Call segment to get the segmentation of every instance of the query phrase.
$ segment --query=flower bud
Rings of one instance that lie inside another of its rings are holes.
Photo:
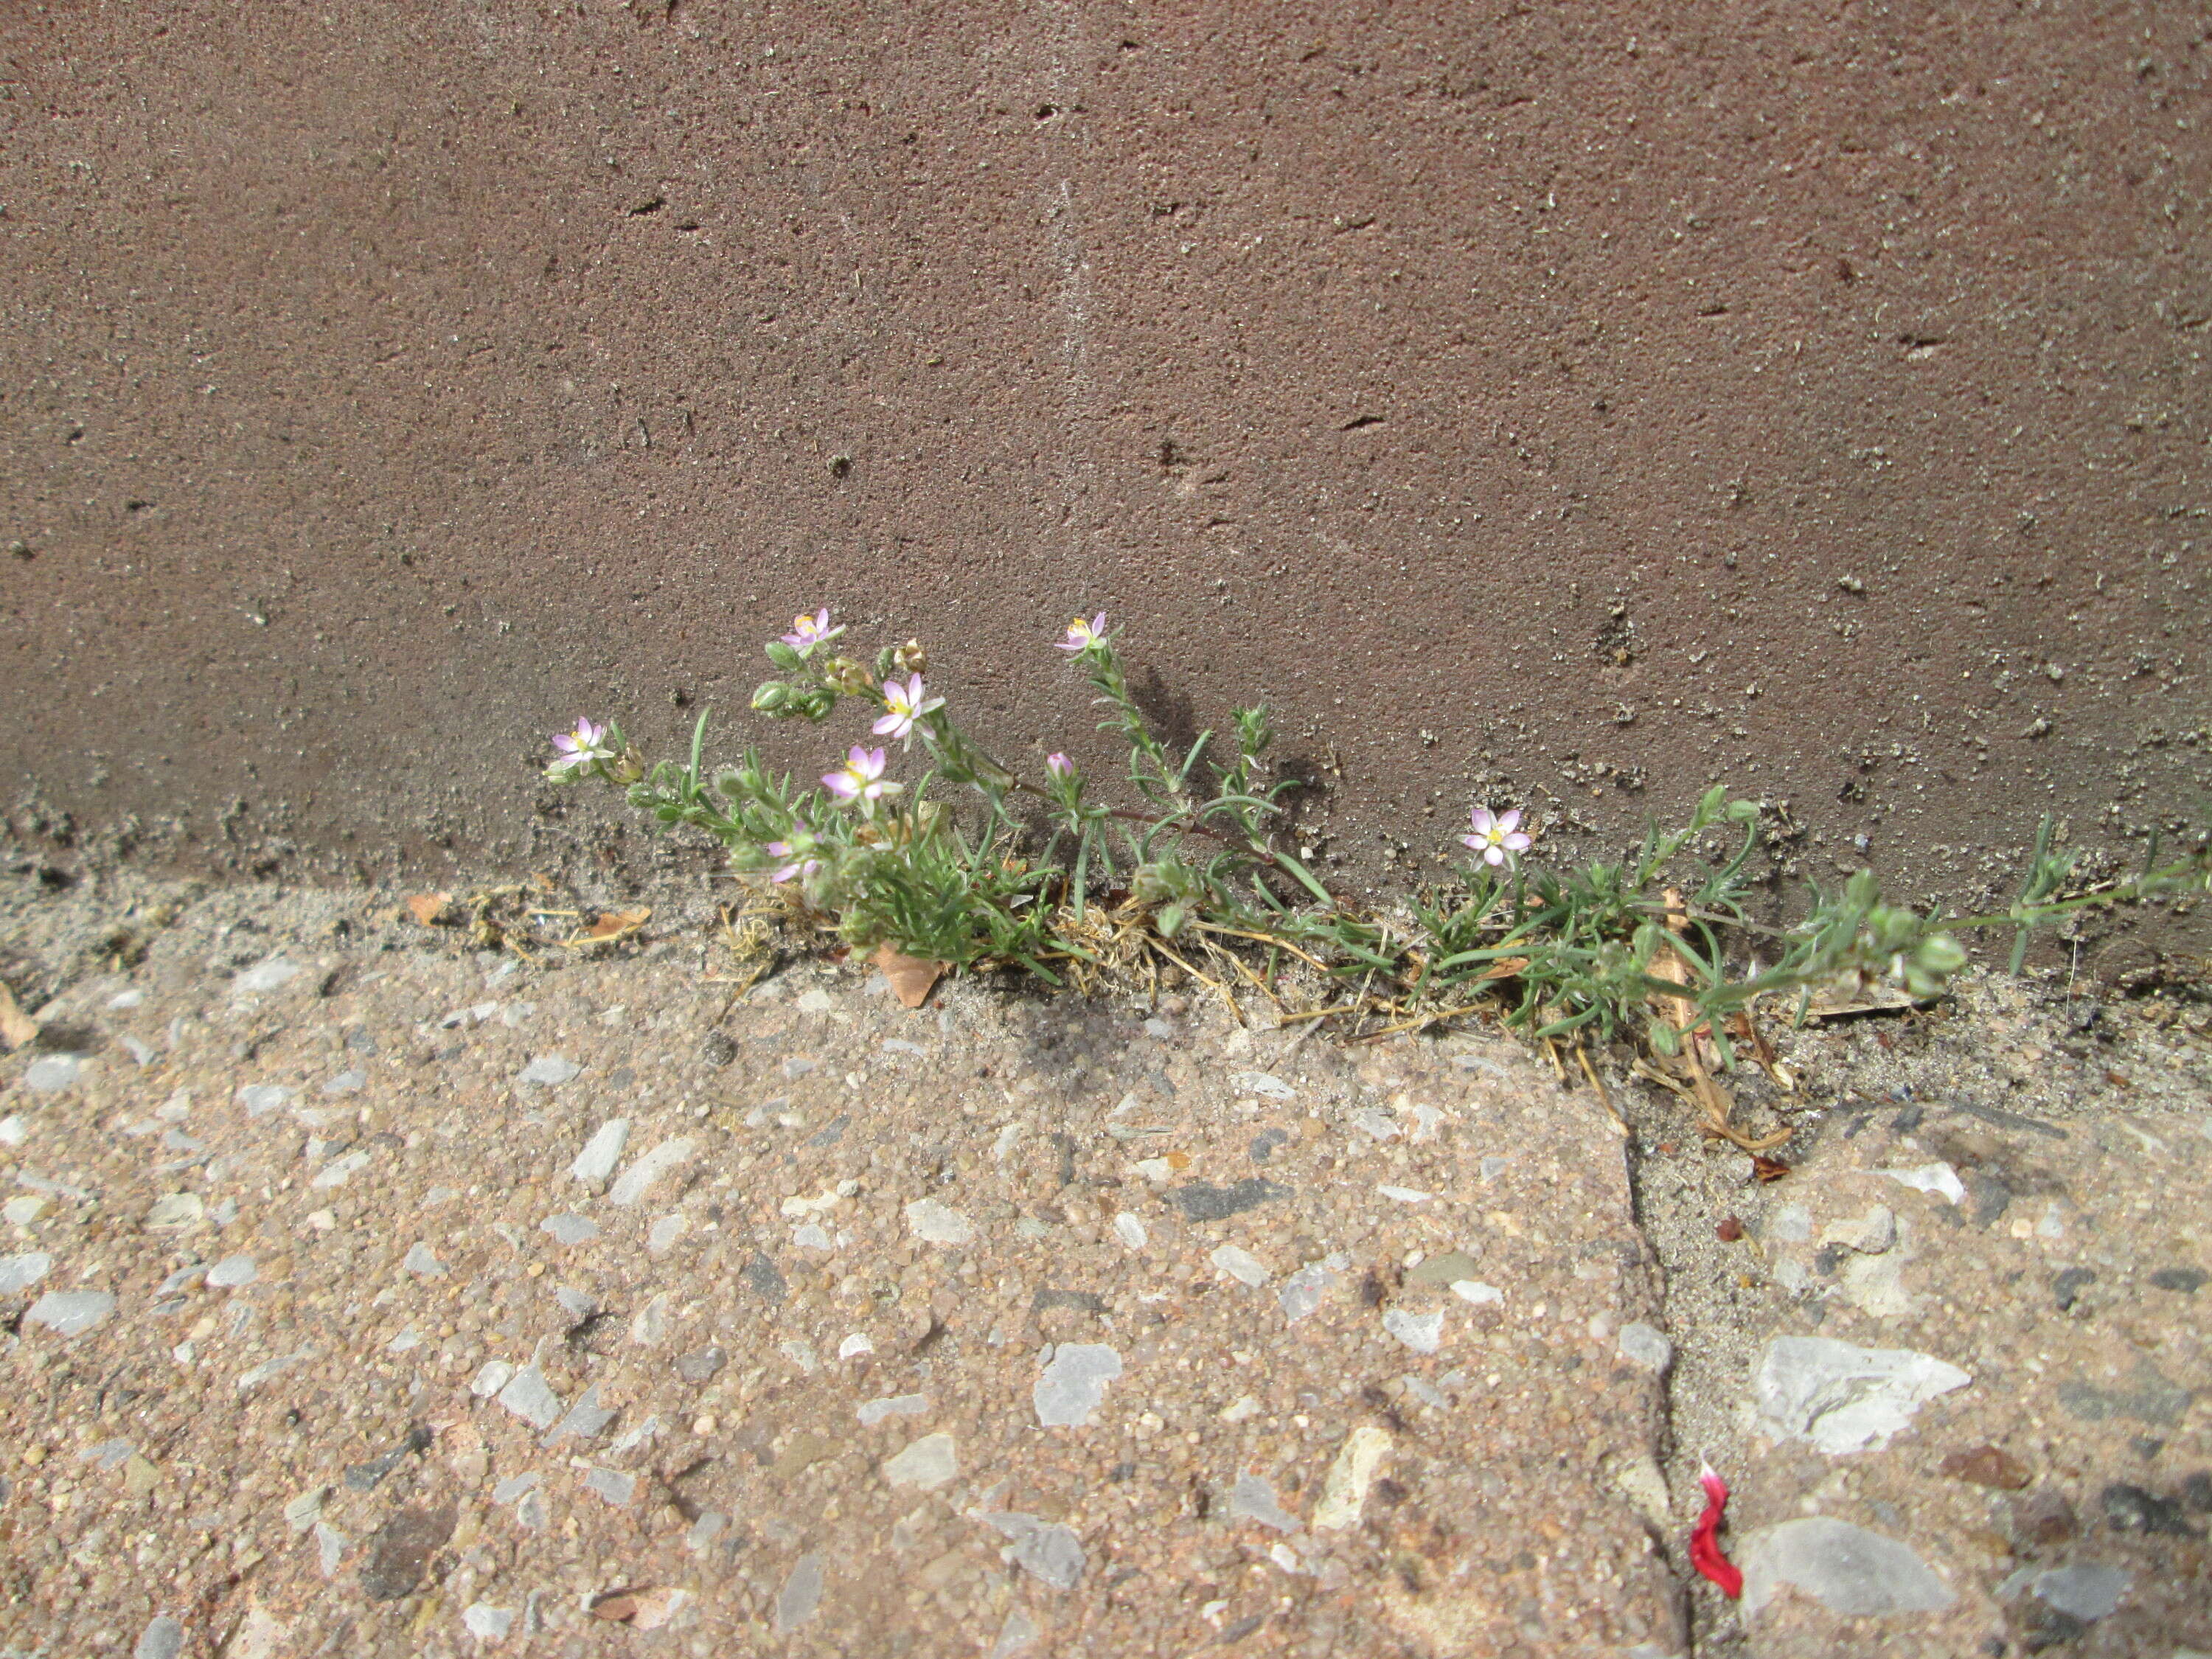
[[[874,690],[875,679],[865,665],[849,658],[841,656],[832,659],[824,673],[825,683],[844,695],[857,695]]]
[[[781,682],[767,682],[757,688],[751,699],[751,706],[755,710],[773,714],[783,712],[790,703],[791,689]]]
[[[927,659],[925,648],[918,639],[911,638],[895,649],[892,659],[895,670],[909,675],[927,673]]]
[[[623,756],[609,765],[609,774],[617,783],[625,785],[636,783],[647,776],[644,757],[633,744],[627,747]]]

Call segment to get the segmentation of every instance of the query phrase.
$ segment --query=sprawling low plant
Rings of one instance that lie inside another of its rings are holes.
[[[1110,797],[1060,751],[1028,778],[984,750],[928,688],[927,653],[918,641],[884,648],[867,664],[830,649],[844,633],[824,610],[804,616],[765,649],[778,674],[755,690],[751,707],[768,718],[824,723],[851,702],[865,708],[870,728],[813,787],[771,773],[750,748],[734,768],[702,771],[707,715],[695,726],[688,762],[647,763],[616,726],[585,720],[555,738],[554,779],[601,778],[661,825],[696,827],[724,844],[734,869],[784,897],[793,913],[862,951],[880,945],[963,969],[1020,968],[1056,984],[1072,963],[1087,975],[1170,963],[1223,992],[1241,975],[1290,1019],[1344,1017],[1362,1029],[1402,1030],[1489,1010],[1540,1038],[1640,1038],[1663,1057],[1703,1040],[1731,1064],[1729,1027],[1760,997],[1790,997],[1800,1012],[1814,990],[1886,988],[1915,1001],[1937,995],[1967,960],[1960,932],[2012,927],[2017,972],[2030,934],[2085,908],[2212,888],[2212,854],[2203,846],[2128,880],[2070,892],[2074,855],[2056,851],[2046,818],[2017,899],[2002,912],[1929,915],[1884,902],[1869,871],[1815,896],[1802,922],[1778,929],[1747,914],[1761,805],[1713,787],[1680,830],[1649,829],[1633,857],[1555,872],[1529,860],[1534,836],[1519,812],[1475,806],[1462,841],[1470,855],[1448,884],[1422,892],[1396,917],[1372,915],[1340,896],[1280,842],[1285,795],[1297,781],[1270,766],[1273,731],[1264,706],[1234,710],[1226,743],[1208,730],[1180,750],[1163,739],[1133,696],[1104,614],[1073,620],[1059,642],[1129,754],[1124,790]],[[1704,857],[1709,832],[1732,845]],[[1191,957],[1218,965],[1217,982]]]

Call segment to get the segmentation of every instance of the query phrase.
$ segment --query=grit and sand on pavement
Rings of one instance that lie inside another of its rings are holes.
[[[369,892],[172,886],[127,872],[0,888],[0,971],[41,1032],[0,1063],[0,1655],[2178,1655],[2211,1650],[2212,1052],[2203,1003],[1975,975],[1937,1010],[1777,1035],[1796,1095],[1747,1099],[1797,1124],[1774,1182],[1613,1067],[1624,1130],[1594,1092],[1494,1031],[1359,1045],[1237,1022],[1210,996],[1059,1000],[955,979],[909,1012],[867,968],[799,959],[746,988],[701,900],[667,895],[642,934],[594,951],[488,952]],[[1735,1488],[1723,1540],[1747,1580],[1736,1601],[1688,1571],[1701,1457]]]

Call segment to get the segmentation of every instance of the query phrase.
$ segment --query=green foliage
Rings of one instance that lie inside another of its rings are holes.
[[[1467,862],[1455,884],[1414,896],[1404,921],[1376,920],[1339,899],[1273,836],[1291,777],[1268,778],[1273,731],[1265,708],[1236,709],[1225,753],[1209,729],[1178,753],[1160,737],[1132,694],[1110,634],[1078,624],[1066,645],[1104,714],[1098,726],[1126,744],[1131,803],[1102,799],[1066,756],[1052,756],[1041,781],[1026,781],[982,749],[918,684],[927,660],[918,641],[882,650],[872,666],[825,654],[827,617],[766,648],[781,677],[757,688],[751,707],[769,718],[825,721],[848,697],[893,720],[902,707],[882,690],[893,676],[911,676],[915,709],[889,735],[921,769],[905,781],[878,774],[883,752],[855,748],[839,794],[770,774],[750,749],[737,765],[702,779],[707,716],[696,722],[687,763],[647,765],[611,724],[588,756],[568,756],[548,769],[556,779],[603,778],[658,825],[702,830],[726,848],[733,868],[784,893],[793,912],[863,951],[880,944],[968,969],[1018,968],[1059,984],[1066,963],[1089,974],[1133,967],[1146,951],[1184,966],[1183,951],[1266,952],[1268,996],[1276,967],[1295,959],[1326,996],[1356,984],[1351,1011],[1413,1013],[1419,1024],[1488,1007],[1538,1038],[1641,1038],[1664,1054],[1705,1031],[1729,1061],[1726,1021],[1760,996],[1793,995],[1800,1009],[1820,987],[1890,988],[1918,1000],[1939,994],[1966,961],[1960,931],[2010,926],[2017,973],[2032,933],[2082,909],[2212,889],[2212,854],[2204,847],[2163,867],[2152,854],[2134,880],[2069,893],[2077,855],[2053,851],[2051,820],[2041,825],[2019,895],[2003,912],[1978,916],[1925,915],[1882,901],[1871,872],[1858,872],[1787,929],[1756,923],[1747,911],[1762,808],[1714,786],[1678,830],[1650,826],[1631,857],[1555,871],[1512,857]]]

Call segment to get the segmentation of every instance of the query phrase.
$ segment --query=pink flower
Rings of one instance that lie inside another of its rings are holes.
[[[582,717],[572,732],[555,734],[551,740],[560,757],[546,769],[549,776],[559,779],[586,769],[597,762],[613,758],[614,751],[607,744],[608,729]]]
[[[877,735],[906,738],[919,718],[944,706],[942,698],[926,699],[926,686],[921,675],[916,673],[903,684],[895,678],[886,681],[881,690],[888,712],[873,724],[872,732]]]
[[[1486,808],[1474,808],[1470,823],[1474,833],[1462,837],[1462,842],[1492,866],[1504,864],[1508,854],[1526,850],[1532,843],[1530,836],[1517,830],[1522,814],[1516,809],[1495,817]]]
[[[805,653],[844,632],[842,626],[834,629],[830,627],[830,611],[824,607],[811,616],[801,614],[794,618],[793,631],[781,636],[782,642]]]
[[[765,844],[764,850],[775,857],[789,860],[771,872],[771,881],[781,884],[797,878],[803,879],[814,874],[822,866],[818,860],[797,856],[797,851],[791,843],[780,841]]]
[[[1070,652],[1081,652],[1103,642],[1107,624],[1106,613],[1101,612],[1087,622],[1079,617],[1070,621],[1062,641],[1056,642],[1057,648]]]
[[[856,744],[850,748],[845,766],[821,779],[825,787],[842,802],[871,802],[902,791],[902,785],[881,779],[886,759],[884,749],[868,750]]]
[[[1074,763],[1064,752],[1054,752],[1046,757],[1044,764],[1048,774],[1057,779],[1070,776],[1076,769]]]

